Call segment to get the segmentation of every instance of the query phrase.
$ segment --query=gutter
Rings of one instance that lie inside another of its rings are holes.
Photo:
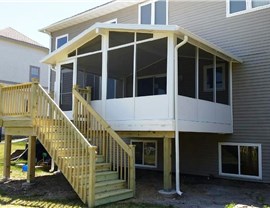
[[[174,100],[175,100],[174,106],[175,118],[175,155],[176,159],[175,163],[176,167],[176,193],[181,196],[183,193],[180,189],[180,162],[179,139],[179,135],[178,116],[178,49],[187,43],[188,39],[188,37],[186,34],[184,37],[184,40],[177,45],[175,47],[175,55],[174,59],[175,61],[174,65],[175,75],[175,96]]]

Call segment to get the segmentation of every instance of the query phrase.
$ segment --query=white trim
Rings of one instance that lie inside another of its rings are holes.
[[[146,140],[142,139],[144,140],[131,140],[131,145],[134,142],[139,142],[143,143],[142,162],[143,164],[136,164],[135,162],[135,166],[138,167],[144,167],[153,168],[157,168],[157,157],[158,153],[157,155],[158,149],[157,140]],[[144,165],[144,147],[144,143],[155,143],[155,165]],[[135,160],[136,162],[136,159]]]
[[[176,25],[146,25],[124,24],[111,24],[97,23],[87,29],[71,40],[64,46],[54,51],[45,57],[40,61],[43,63],[52,64],[56,64],[56,60],[62,60],[67,56],[65,55],[76,49],[78,46],[87,42],[91,36],[96,36],[96,29],[100,29],[118,31],[130,31],[139,32],[137,31],[144,32],[155,31],[154,34],[159,33],[174,33],[179,36],[184,35],[188,36],[190,41],[189,42],[194,45],[223,59],[229,61],[237,62],[242,64],[243,61],[230,53],[224,51],[220,48],[216,46],[186,30]]]
[[[252,0],[246,0],[246,9],[242,11],[231,13],[230,12],[230,0],[226,0],[226,17],[231,17],[239,15],[248,13],[253,12],[264,9],[270,8],[270,3],[266,5],[262,6],[257,6],[259,7],[252,8]]]
[[[107,30],[103,35],[102,33],[102,38],[101,42],[103,43],[101,44],[102,50],[102,63],[101,86],[102,86],[100,92],[101,92],[102,108],[102,116],[105,117],[106,117],[106,108],[107,92],[107,88],[108,70],[108,57],[109,39],[109,33]]]
[[[72,59],[74,60],[69,60],[62,62],[57,65],[56,81],[57,85],[56,83],[57,88],[57,92],[55,92],[55,99],[56,100],[58,105],[60,106],[60,104],[61,96],[60,98],[61,92],[60,90],[61,86],[61,81],[62,83],[61,76],[61,66],[67,64],[73,64],[73,68],[72,70],[73,74],[72,75],[73,79],[72,81],[74,86],[76,84],[77,76],[77,63],[76,59]],[[65,113],[69,118],[70,119],[74,118],[73,117],[72,112],[73,114],[73,95],[72,97],[72,109],[69,111],[64,111]]]
[[[67,39],[67,43],[69,40],[69,35],[67,34],[63,34],[65,35],[58,36],[56,37],[55,42],[55,46],[54,50],[58,49],[59,48],[62,46],[58,47],[57,41],[58,42],[59,39],[66,37]]]
[[[217,94],[216,91],[217,93],[216,78],[216,71],[217,67],[216,60],[216,56],[214,56],[213,63],[213,96],[214,100],[213,98],[214,103],[216,103]],[[225,85],[224,81],[225,83],[225,73],[223,73],[225,71],[223,67],[222,69],[222,89],[223,87],[225,88],[224,84]]]
[[[229,102],[230,102],[229,104],[231,108],[231,128],[233,129],[234,120],[233,117],[233,91],[232,76],[232,71],[233,65],[232,67],[232,62],[229,62],[229,77],[228,75],[229,79]]]
[[[142,24],[141,21],[141,7],[148,5],[151,5],[151,25],[156,25],[155,20],[155,3],[161,0],[150,0],[148,1],[138,5],[138,24]],[[168,19],[169,15],[167,14],[169,13],[168,6],[169,8],[168,0],[164,0],[162,1],[166,1],[166,18],[165,25],[168,25]]]
[[[219,159],[218,157],[219,163],[219,175],[223,176],[234,177],[250,179],[262,179],[262,151],[261,144],[251,143],[241,143],[225,142],[222,142],[218,143],[218,153]],[[258,176],[244,175],[241,174],[241,163],[240,148],[241,146],[258,147]],[[222,171],[222,146],[237,146],[238,148],[238,174],[224,173]]]
[[[199,99],[199,87],[200,89],[199,82],[199,48],[195,46],[196,48],[196,55],[195,53],[196,61],[195,77],[196,81],[195,86],[196,87],[195,92],[195,98],[198,99]]]

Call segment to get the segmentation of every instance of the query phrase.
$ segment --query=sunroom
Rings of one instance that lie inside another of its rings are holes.
[[[90,103],[99,114],[117,131],[174,131],[176,124],[179,131],[194,132],[232,133],[232,64],[241,62],[241,60],[178,26],[107,24],[97,23],[46,57],[43,62],[51,65],[56,71],[56,80],[54,92],[55,100],[72,120],[72,86],[77,85],[82,88],[90,86],[92,90]]]

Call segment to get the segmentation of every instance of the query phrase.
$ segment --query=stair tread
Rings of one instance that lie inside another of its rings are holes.
[[[110,185],[120,183],[122,183],[126,181],[124,180],[116,179],[118,180],[112,180],[97,182],[95,185],[95,187],[98,187],[106,185]]]
[[[108,163],[97,163],[94,165],[99,166],[109,166],[112,164]],[[79,167],[80,166],[84,166],[80,164],[76,165],[69,165],[69,168]],[[84,165],[87,166],[89,166],[89,164]]]
[[[104,171],[102,172],[97,172],[96,175],[108,175],[113,174],[118,172],[116,171]]]
[[[134,192],[130,189],[120,189],[118,190],[114,190],[101,193],[95,194],[95,199],[98,200],[103,199],[107,197],[112,197],[114,196],[123,194],[127,193],[131,193]]]

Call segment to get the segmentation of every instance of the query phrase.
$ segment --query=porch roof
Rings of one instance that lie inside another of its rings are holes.
[[[48,64],[53,65],[66,59],[68,54],[80,46],[87,42],[98,34],[102,34],[102,31],[110,31],[110,30],[114,31],[137,32],[160,33],[170,33],[179,35],[179,37],[188,36],[189,39],[188,42],[203,49],[208,52],[225,59],[225,60],[230,61],[237,63],[242,63],[241,59],[228,52],[227,52],[215,45],[205,40],[185,29],[176,25],[149,25],[127,24],[113,24],[101,23],[97,23],[92,26],[81,33],[73,39],[44,58],[41,62]]]

